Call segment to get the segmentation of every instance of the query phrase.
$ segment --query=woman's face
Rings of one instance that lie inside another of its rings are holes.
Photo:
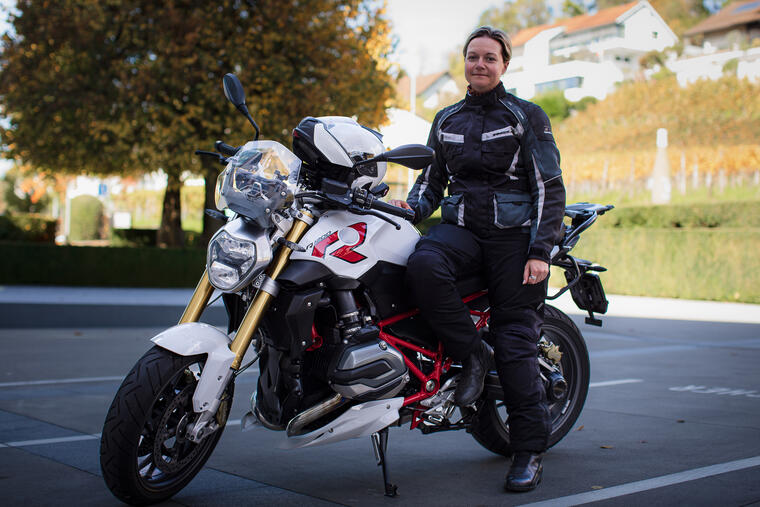
[[[483,36],[473,39],[468,45],[465,57],[465,76],[467,81],[473,90],[479,93],[488,92],[498,85],[502,76],[506,70],[508,64],[503,61],[500,43],[493,39],[487,36]]]

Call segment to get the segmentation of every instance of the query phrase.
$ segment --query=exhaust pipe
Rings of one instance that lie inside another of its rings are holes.
[[[566,397],[568,388],[567,382],[559,372],[554,371],[548,374],[546,392],[547,392],[547,396],[550,402],[554,402],[562,400]]]
[[[293,417],[287,425],[286,430],[288,437],[295,436],[303,434],[302,429],[310,423],[320,418],[339,407],[349,400],[344,398],[339,394],[335,395]]]

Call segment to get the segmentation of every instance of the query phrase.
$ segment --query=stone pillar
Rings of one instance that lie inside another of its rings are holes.
[[[667,153],[668,140],[667,135],[667,130],[663,128],[657,129],[657,152],[651,178],[652,204],[666,204],[670,202],[671,196],[670,168]]]

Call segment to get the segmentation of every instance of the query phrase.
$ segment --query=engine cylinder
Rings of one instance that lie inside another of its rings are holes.
[[[334,366],[328,374],[328,381],[333,390],[347,398],[363,401],[394,397],[408,381],[408,371],[402,354],[397,350],[382,340],[374,339],[370,341],[349,346],[343,350]]]

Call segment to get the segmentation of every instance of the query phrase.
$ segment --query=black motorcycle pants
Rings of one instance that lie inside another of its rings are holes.
[[[422,314],[444,345],[447,355],[460,361],[468,357],[480,340],[469,312],[456,288],[456,280],[479,270],[487,280],[491,313],[488,340],[494,348],[496,367],[504,392],[513,451],[544,452],[551,427],[544,386],[540,378],[537,360],[537,345],[543,320],[543,303],[546,295],[547,281],[533,285],[522,284],[530,237],[529,233],[520,231],[505,231],[494,238],[481,238],[464,228],[448,224],[440,224],[432,228],[427,236],[421,239],[408,261],[406,281],[414,301],[420,307]]]

